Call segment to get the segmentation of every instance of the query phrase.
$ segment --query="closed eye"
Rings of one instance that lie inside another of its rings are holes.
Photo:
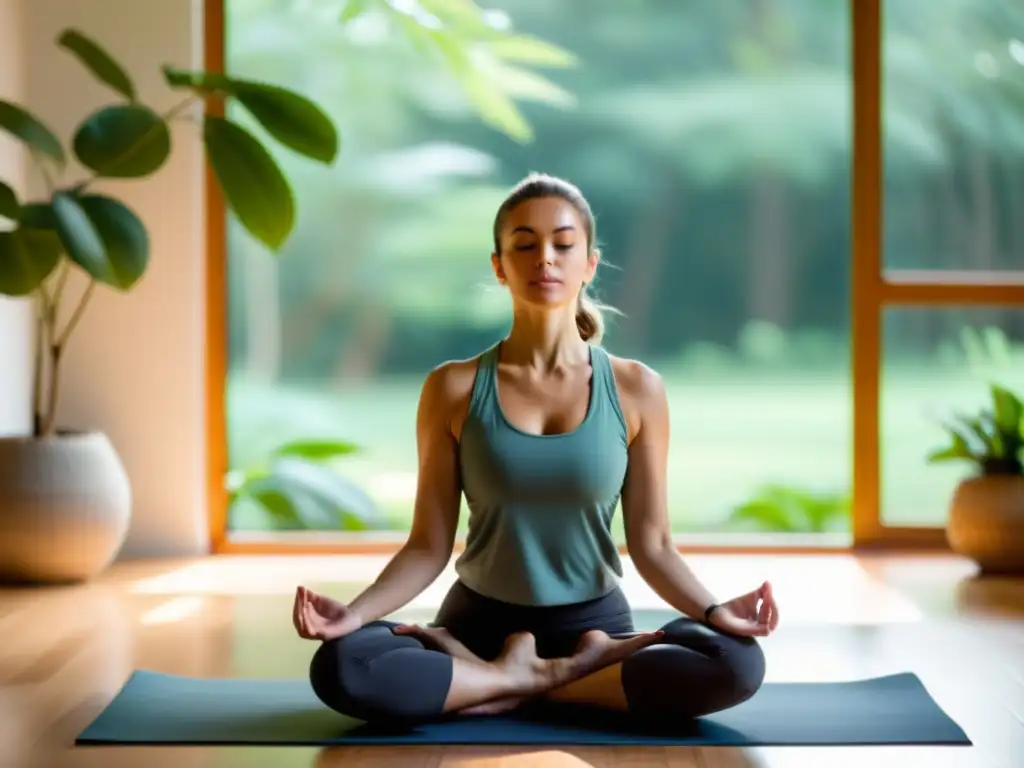
[[[572,249],[575,246],[572,244],[557,244],[553,247],[560,252],[566,252]],[[514,250],[523,252],[531,250],[535,248],[537,244],[528,244],[516,246]]]

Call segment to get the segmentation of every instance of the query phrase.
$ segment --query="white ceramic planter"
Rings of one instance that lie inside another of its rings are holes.
[[[127,474],[119,456],[107,436],[99,432],[61,434],[50,438],[12,437],[0,438],[0,581],[45,583],[85,581],[98,574],[110,564],[123,546],[131,518],[131,490]]]

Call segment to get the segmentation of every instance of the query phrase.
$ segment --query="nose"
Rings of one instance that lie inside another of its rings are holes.
[[[545,243],[539,251],[539,258],[538,263],[546,265],[554,264],[555,259],[555,249],[553,245],[549,243]]]

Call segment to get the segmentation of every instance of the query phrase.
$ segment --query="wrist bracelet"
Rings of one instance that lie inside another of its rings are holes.
[[[711,615],[716,609],[720,607],[720,604],[716,603],[713,603],[705,609],[704,614],[704,619],[706,623],[710,623],[710,619]]]

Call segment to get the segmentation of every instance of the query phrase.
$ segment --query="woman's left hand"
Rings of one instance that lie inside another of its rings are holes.
[[[759,588],[721,604],[711,613],[709,621],[711,625],[731,634],[742,636],[766,636],[776,629],[779,619],[778,609],[770,583],[766,581]]]

